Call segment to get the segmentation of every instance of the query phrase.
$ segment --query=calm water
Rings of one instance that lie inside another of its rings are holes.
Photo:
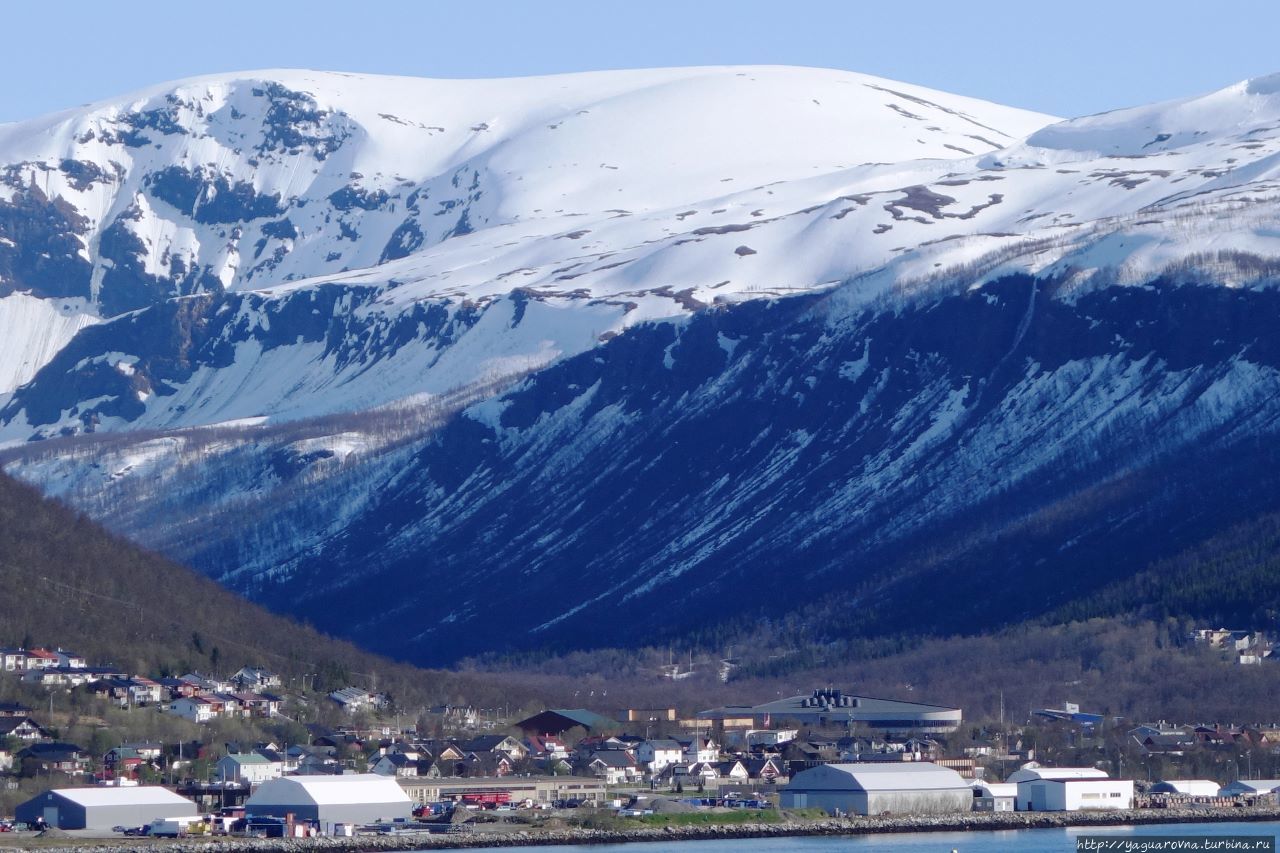
[[[1074,853],[1076,836],[1081,834],[1114,836],[1151,835],[1247,835],[1280,836],[1280,823],[1271,822],[1149,825],[1140,827],[1107,827],[980,832],[924,833],[837,837],[742,839],[703,841],[501,848],[508,853],[519,851],[526,853],[654,853],[668,848],[682,853],[737,853],[865,853],[948,853],[953,850],[963,853]]]

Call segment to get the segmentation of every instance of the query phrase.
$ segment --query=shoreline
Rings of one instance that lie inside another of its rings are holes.
[[[1149,809],[1108,812],[1010,812],[923,816],[851,817],[799,822],[594,829],[484,831],[450,834],[272,839],[214,838],[148,842],[143,844],[101,843],[67,837],[66,844],[51,844],[49,839],[36,839],[36,844],[20,846],[0,845],[0,853],[23,853],[35,849],[55,849],[69,853],[300,853],[312,850],[354,853],[427,850],[685,841],[701,840],[949,832],[974,832],[1081,827],[1137,826],[1155,824],[1280,821],[1280,807],[1239,809]]]

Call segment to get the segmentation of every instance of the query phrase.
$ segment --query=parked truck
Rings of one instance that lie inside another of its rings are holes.
[[[204,817],[199,815],[156,819],[150,824],[148,835],[158,837],[176,838],[191,835],[203,835],[208,832],[209,826]]]

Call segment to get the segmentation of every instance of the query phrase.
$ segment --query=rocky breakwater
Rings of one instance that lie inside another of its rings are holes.
[[[161,847],[165,853],[341,853],[586,844],[807,836],[820,836],[918,832],[972,832],[1026,829],[1236,821],[1280,821],[1280,807],[1257,808],[1181,809],[1154,809],[1096,812],[1033,812],[971,813],[931,816],[896,816],[854,817],[722,825],[671,826],[641,826],[605,829],[568,828],[542,831],[525,828],[488,828],[484,831],[442,834],[408,833],[387,836],[325,837],[302,839],[184,839],[166,842],[88,844],[68,839],[66,845],[41,844],[42,849],[54,846],[67,853],[156,853]],[[3,846],[0,853],[25,853],[32,848]]]

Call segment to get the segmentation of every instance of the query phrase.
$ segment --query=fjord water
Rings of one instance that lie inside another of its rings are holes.
[[[1280,832],[1280,822],[1160,824],[1140,826],[1055,828],[990,832],[953,832],[814,837],[772,838],[669,842],[643,842],[624,844],[534,846],[503,848],[511,853],[577,853],[586,849],[596,853],[645,853],[651,851],[673,849],[683,853],[825,853],[877,853],[882,850],[891,853],[970,853],[976,851],[1002,853],[1075,853],[1077,836],[1084,835],[1122,838],[1136,836],[1254,836],[1277,837]]]

